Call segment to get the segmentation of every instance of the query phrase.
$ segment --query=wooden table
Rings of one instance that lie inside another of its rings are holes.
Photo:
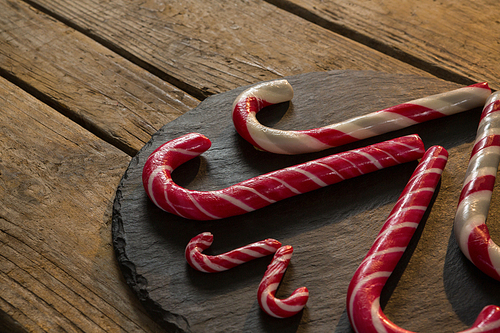
[[[0,290],[0,331],[13,332],[122,332],[159,332],[163,330],[148,314],[126,284],[115,257],[111,240],[111,213],[116,188],[131,159],[159,128],[192,109],[208,96],[260,81],[304,73],[341,69],[372,70],[398,74],[413,74],[465,84],[487,80],[494,91],[500,88],[500,10],[496,1],[456,1],[448,3],[434,0],[408,1],[391,1],[249,0],[242,1],[210,0],[167,1],[163,0],[1,0],[0,5]]]

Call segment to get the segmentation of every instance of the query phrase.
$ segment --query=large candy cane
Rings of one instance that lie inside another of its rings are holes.
[[[292,100],[293,92],[291,85],[285,80],[277,80],[259,84],[246,90],[238,96],[233,104],[233,123],[238,133],[246,140],[255,146],[266,151],[282,154],[298,154],[319,151],[403,128],[423,122],[483,106],[491,91],[486,82],[415,100],[324,127],[306,130],[292,131],[279,130],[267,127],[259,123],[256,117],[256,113],[266,106]]]
[[[347,300],[347,308],[349,319],[354,330],[359,333],[386,333],[390,332],[399,333],[410,332],[397,326],[386,317],[379,304],[381,292],[387,280],[392,273],[403,254],[422,218],[431,200],[443,170],[446,164],[448,154],[444,148],[435,145],[427,151],[416,169],[386,221],[368,253],[356,271],[348,287]],[[500,308],[495,306],[488,306],[481,312],[473,327],[463,332],[500,332]]]
[[[275,253],[282,245],[279,241],[272,239],[268,239],[250,244],[216,256],[205,255],[201,252],[211,246],[213,241],[213,235],[209,232],[204,232],[191,239],[185,250],[185,258],[190,266],[199,271],[207,273],[221,272],[232,268],[252,260],[266,256]]]
[[[293,247],[289,245],[280,248],[275,254],[271,263],[268,267],[259,285],[258,292],[258,302],[262,310],[273,317],[280,318],[286,318],[294,315],[301,311],[307,303],[309,295],[309,290],[305,287],[301,287],[295,290],[290,297],[282,300],[275,297],[275,293],[288,266],[293,253]]]
[[[418,159],[424,154],[423,142],[416,134],[379,143],[369,146],[329,156],[255,177],[221,190],[209,191],[198,191],[185,189],[174,183],[171,177],[171,172],[180,165],[207,150],[211,144],[210,140],[200,134],[191,133],[165,143],[153,152],[145,163],[142,178],[144,187],[149,197],[158,207],[182,217],[199,220],[219,219],[246,213],[264,207],[280,200],[384,168]]]
[[[456,238],[463,253],[470,260],[481,270],[494,279],[500,280],[500,247],[491,239],[488,228],[485,224],[488,212],[500,159],[500,92],[496,92],[490,96],[483,110],[467,171],[456,214],[454,226]]]

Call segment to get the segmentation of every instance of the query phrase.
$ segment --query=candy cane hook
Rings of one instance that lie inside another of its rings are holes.
[[[199,133],[191,133],[165,143],[150,155],[145,164],[142,177],[144,187],[151,200],[159,207],[164,210],[182,217],[199,220],[219,219],[246,213],[264,207],[280,200],[313,190],[380,169],[415,160],[421,157],[424,152],[423,144],[417,134],[394,139],[357,149],[329,156],[255,177],[221,190],[209,191],[198,191],[185,189],[174,183],[171,177],[172,171],[181,164],[197,156],[208,149],[211,144],[209,139]]]
[[[259,305],[263,311],[272,316],[278,318],[285,318],[293,316],[302,310],[308,301],[309,293],[308,289],[305,287],[301,287],[295,290],[291,295],[291,296],[283,300],[276,298],[275,293],[288,266],[293,253],[293,247],[289,245],[280,248],[275,254],[271,263],[268,267],[259,285],[258,292],[258,301]]]
[[[444,148],[435,145],[427,151],[412,176],[383,226],[370,250],[356,271],[348,287],[347,300],[347,308],[349,319],[354,330],[359,333],[380,333],[384,332],[403,333],[410,333],[391,322],[382,311],[379,301],[382,290],[387,280],[392,273],[403,254],[422,218],[431,200],[443,170],[446,164],[448,154]],[[500,332],[500,307],[490,306],[483,309],[473,326],[473,327],[463,332]]]
[[[233,104],[233,123],[238,133],[246,140],[255,146],[263,150],[281,154],[298,154],[319,151],[404,128],[416,124],[483,106],[491,91],[486,82],[476,84],[451,91],[418,99],[324,127],[306,130],[292,131],[279,130],[267,127],[259,123],[256,117],[256,113],[266,106],[292,100],[293,90],[287,80],[276,80],[259,84],[246,90],[238,96]]]
[[[463,253],[472,262],[482,271],[496,280],[500,280],[500,247],[491,239],[488,228],[485,223],[488,213],[500,159],[500,92],[496,92],[490,96],[483,110],[478,128],[474,146],[472,152],[459,201],[454,224],[456,238]]]
[[[282,245],[279,241],[272,239],[268,239],[250,244],[222,254],[214,256],[206,255],[201,253],[213,244],[213,235],[209,232],[204,232],[192,238],[186,247],[185,252],[185,258],[190,266],[199,271],[207,273],[221,272],[232,268],[252,260],[266,256],[275,253]]]

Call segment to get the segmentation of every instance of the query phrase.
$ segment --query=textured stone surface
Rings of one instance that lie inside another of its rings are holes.
[[[345,309],[345,297],[350,278],[366,253],[414,169],[416,162],[390,168],[282,201],[248,214],[223,220],[202,222],[188,220],[163,212],[151,203],[144,192],[140,178],[145,160],[154,149],[164,142],[189,132],[200,132],[212,140],[212,147],[205,153],[177,169],[173,177],[179,184],[190,189],[207,190],[222,188],[254,176],[344,150],[366,145],[407,134],[418,133],[427,147],[438,144],[443,146],[451,153],[432,209],[410,245],[404,260],[390,279],[382,300],[389,318],[406,329],[418,331],[460,331],[470,326],[484,305],[500,303],[500,285],[478,271],[460,252],[452,234],[453,218],[481,110],[477,109],[323,152],[296,156],[282,156],[258,151],[238,136],[231,122],[231,104],[244,87],[207,98],[199,106],[163,127],[133,159],[118,188],[113,212],[113,239],[116,253],[126,279],[153,317],[170,330],[201,332],[237,331],[250,332],[351,332]],[[288,77],[296,93],[292,102],[262,110],[260,120],[267,125],[284,129],[302,129],[323,126],[413,99],[458,88],[455,84],[434,79],[407,75],[394,75],[368,71],[333,71]],[[310,291],[310,299],[304,311],[295,317],[279,320],[266,316],[258,307],[256,293],[259,282],[271,258],[262,258],[223,273],[205,274],[191,269],[184,260],[183,250],[191,238],[205,230],[214,233],[214,245],[205,253],[216,254],[265,238],[275,238],[294,247],[294,256],[278,292],[278,297],[287,297],[296,287],[307,286]]]

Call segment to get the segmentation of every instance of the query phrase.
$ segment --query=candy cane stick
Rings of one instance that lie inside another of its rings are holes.
[[[431,200],[443,170],[446,164],[448,154],[444,148],[435,145],[427,151],[416,169],[386,221],[371,248],[355,273],[348,288],[347,299],[347,311],[353,329],[358,333],[409,332],[397,326],[386,317],[381,308],[379,301],[382,290],[387,280],[392,273],[403,254],[422,218]],[[473,327],[463,332],[500,332],[500,307],[490,306],[483,310]]]
[[[488,228],[485,223],[488,213],[500,158],[500,92],[496,92],[490,96],[483,110],[471,156],[465,178],[455,218],[455,236],[463,253],[470,260],[482,271],[494,279],[500,280],[500,247],[491,239]]]
[[[352,142],[396,130],[427,121],[483,106],[491,91],[486,82],[480,83],[443,93],[418,99],[331,125],[314,129],[294,131],[279,130],[267,127],[259,123],[256,117],[256,113],[266,106],[292,100],[293,90],[290,84],[284,79],[259,84],[246,90],[238,96],[233,104],[233,123],[238,133],[246,140],[255,146],[266,151],[282,154],[298,154],[318,151]]]
[[[258,292],[258,302],[262,310],[273,317],[282,318],[286,318],[294,315],[301,311],[307,303],[309,295],[309,291],[306,287],[302,287],[295,290],[291,295],[291,296],[283,300],[275,298],[275,293],[288,266],[293,253],[293,247],[289,245],[280,248],[275,254],[271,263],[268,267],[259,285]]]
[[[185,256],[187,261],[190,266],[199,271],[207,273],[221,272],[258,258],[273,254],[281,247],[281,243],[273,239],[268,239],[250,244],[222,254],[214,256],[205,255],[201,252],[211,246],[213,241],[213,235],[209,232],[204,232],[191,239],[185,250]]]
[[[424,154],[423,142],[416,134],[329,156],[255,177],[221,190],[209,191],[198,191],[185,189],[174,183],[170,174],[176,167],[200,154],[209,148],[211,144],[210,140],[200,134],[191,133],[165,143],[152,153],[145,164],[142,177],[144,187],[149,197],[158,207],[182,217],[199,220],[219,219],[246,213],[292,196],[307,192],[373,171],[418,159]]]

